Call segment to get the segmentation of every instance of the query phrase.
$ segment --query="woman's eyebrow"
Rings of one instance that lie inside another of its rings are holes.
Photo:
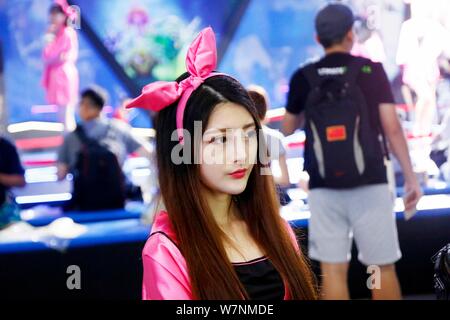
[[[250,122],[252,123],[249,123],[245,125],[240,129],[244,130],[247,129],[251,127],[256,127],[255,123],[254,122]],[[214,129],[220,132],[224,133],[228,130],[235,130],[235,128],[216,128],[218,129]]]
[[[242,127],[244,128],[241,129],[245,129],[244,130],[249,128],[252,127],[256,127],[256,126],[255,122],[250,122],[252,123],[249,123]]]

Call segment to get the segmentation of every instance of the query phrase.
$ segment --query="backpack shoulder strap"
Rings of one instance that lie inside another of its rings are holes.
[[[97,141],[88,137],[82,125],[77,125],[75,132],[76,135],[80,140],[83,145],[96,144],[97,144]]]
[[[108,137],[108,135],[112,132],[113,128],[113,125],[111,121],[109,120],[107,124],[106,130],[104,136],[104,138]]]
[[[358,58],[354,59],[352,59],[350,63],[347,65],[347,69],[344,75],[344,77],[349,84],[355,84],[358,76],[360,74],[361,70],[367,62],[366,60]],[[377,129],[381,135],[382,151],[387,160],[390,160],[389,150],[384,132],[382,127],[378,123],[377,127]]]

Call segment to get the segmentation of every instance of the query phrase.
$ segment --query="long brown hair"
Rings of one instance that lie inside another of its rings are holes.
[[[177,237],[179,247],[187,263],[193,295],[196,299],[236,299],[249,298],[247,293],[227,256],[223,243],[226,236],[217,224],[206,201],[201,193],[200,171],[198,164],[177,164],[172,161],[171,154],[177,144],[171,136],[176,127],[176,103],[164,109],[158,114],[156,124],[156,143],[158,175],[162,199]],[[272,176],[259,174],[264,165],[259,157],[249,177],[247,186],[244,192],[234,197],[241,216],[247,225],[251,235],[278,271],[288,288],[291,299],[316,299],[317,295],[314,278],[304,255],[296,250],[283,220],[279,212],[279,205]],[[255,122],[257,129],[261,129],[256,110],[249,96],[240,83],[230,77],[221,75],[209,78],[192,94],[187,103],[184,118],[184,127],[189,133],[194,134],[194,121],[202,121],[203,131],[207,126],[208,120],[215,106],[222,102],[232,102],[240,105],[251,114]],[[194,154],[194,145],[200,141],[193,141],[189,150],[182,150]],[[264,145],[264,141],[258,141],[259,149]],[[184,74],[177,81],[183,80],[188,75]]]

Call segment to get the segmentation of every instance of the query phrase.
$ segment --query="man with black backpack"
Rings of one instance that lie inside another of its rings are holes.
[[[58,179],[64,179],[69,172],[73,174],[73,186],[72,199],[65,209],[86,211],[122,208],[132,186],[122,172],[122,166],[128,155],[136,152],[146,157],[150,157],[150,149],[131,134],[131,128],[124,123],[117,120],[109,120],[100,115],[105,104],[107,95],[103,89],[93,87],[82,92],[79,108],[79,114],[82,122],[75,131],[66,136],[58,154]]]
[[[387,76],[381,64],[350,55],[354,39],[353,28],[354,17],[352,12],[347,6],[340,4],[329,4],[317,14],[315,21],[318,42],[324,47],[326,55],[319,61],[300,68],[291,79],[286,112],[282,128],[284,134],[289,135],[304,124],[306,139],[304,159],[304,168],[310,176],[308,201],[311,212],[309,224],[309,257],[321,262],[323,299],[349,299],[347,277],[353,237],[358,249],[358,258],[365,266],[375,266],[379,272],[381,287],[371,287],[373,299],[401,299],[401,292],[395,269],[395,262],[401,258],[393,205],[393,198],[388,183],[386,167],[389,162],[388,144],[401,165],[405,178],[405,211],[413,210],[421,195],[421,190],[412,168],[406,141],[396,113],[394,101]]]

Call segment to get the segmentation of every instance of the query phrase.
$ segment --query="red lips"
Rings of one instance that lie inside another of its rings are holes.
[[[235,171],[230,174],[229,174],[232,178],[236,179],[240,179],[244,177],[247,171],[247,169],[240,169]]]

